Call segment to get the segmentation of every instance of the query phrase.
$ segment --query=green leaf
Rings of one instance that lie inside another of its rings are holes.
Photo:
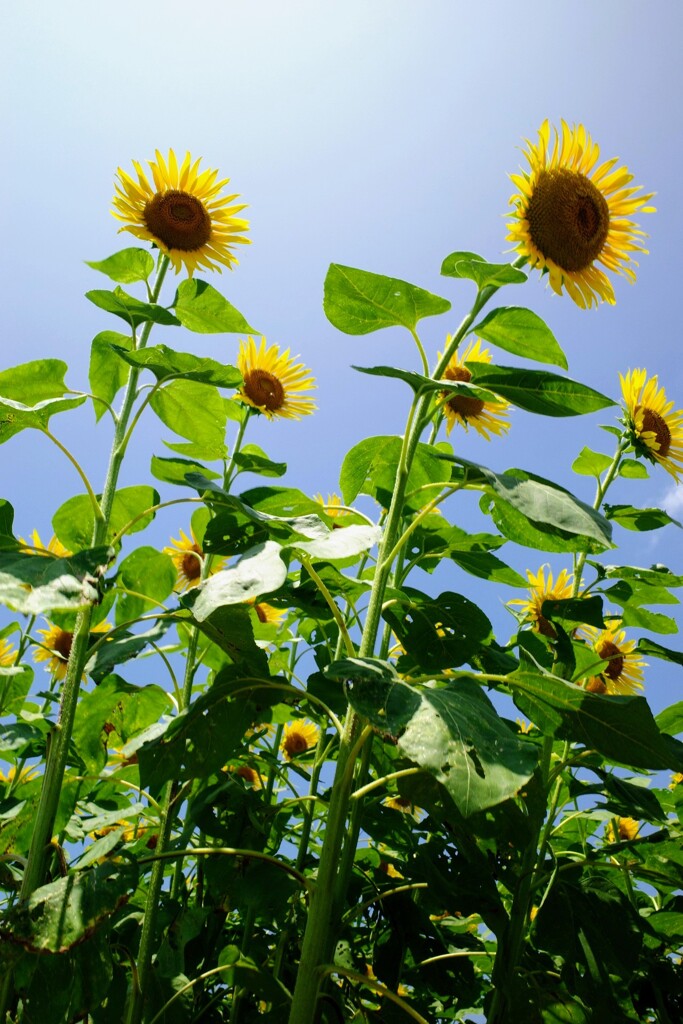
[[[649,478],[649,474],[645,465],[640,461],[633,459],[624,459],[619,466],[619,474],[625,478],[634,479],[645,479]]]
[[[499,287],[506,284],[523,283],[527,281],[527,275],[517,268],[508,263],[500,264],[489,263],[475,253],[464,251],[452,253],[443,260],[440,273],[444,276],[471,279],[476,283],[479,290],[488,286]]]
[[[248,324],[240,312],[233,306],[214,288],[206,282],[195,278],[190,278],[179,285],[174,304],[176,315],[184,327],[196,333],[235,333],[256,334],[260,333]]]
[[[491,623],[478,606],[461,595],[446,591],[434,599],[413,590],[405,590],[405,596],[398,594],[384,612],[384,618],[389,623],[406,652],[399,660],[399,671],[413,673],[437,672],[455,667],[469,661],[491,638]]]
[[[143,530],[154,518],[155,512],[151,511],[144,515],[146,511],[159,503],[160,497],[156,490],[146,485],[123,488],[115,493],[106,540],[109,541],[135,518],[136,522],[128,527],[127,533],[131,534]],[[53,516],[52,525],[56,536],[68,549],[77,551],[89,547],[94,527],[94,515],[91,501],[87,495],[78,495],[66,501]]]
[[[498,716],[492,704],[476,683],[467,679],[460,679],[447,689],[423,688],[396,681],[374,680],[354,680],[347,685],[349,700],[356,711],[367,717],[375,728],[396,737],[399,752],[430,773],[446,788],[462,814],[468,816],[502,802],[516,795],[534,771],[538,755],[532,744],[514,734]]]
[[[104,571],[111,557],[111,550],[104,546],[64,558],[56,559],[16,552],[0,552],[0,602],[19,612],[32,615],[47,614],[56,611],[75,611],[100,602],[98,578]]]
[[[95,336],[92,343],[89,372],[89,381],[92,394],[110,405],[118,391],[124,386],[128,378],[129,370],[113,349],[130,349],[134,343],[132,337],[111,331],[104,331]],[[106,411],[106,406],[101,402],[93,402],[97,421]]]
[[[605,550],[605,544],[586,536],[574,534],[531,521],[511,505],[488,495],[484,495],[479,505],[484,513],[490,515],[495,525],[506,538],[526,547],[547,552],[565,553],[570,552],[581,552],[596,553]]]
[[[120,563],[118,574],[118,583],[133,593],[119,595],[117,609],[117,623],[129,621],[152,611],[172,593],[177,577],[176,569],[172,559],[166,554],[152,547],[144,546],[133,551]]]
[[[262,544],[258,544],[243,555],[235,565],[220,571],[207,579],[194,590],[192,609],[194,618],[201,623],[215,611],[223,606],[241,604],[277,590],[287,579],[287,568],[281,557],[281,545],[269,540]]]
[[[46,953],[63,953],[82,941],[94,930],[111,916],[114,911],[129,898],[137,886],[137,869],[134,863],[126,862],[108,862],[81,873],[68,875],[35,890],[28,898],[17,903],[3,917],[0,929],[2,938],[31,952]]]
[[[494,309],[479,323],[472,328],[471,332],[483,339],[515,355],[567,369],[567,361],[565,355],[550,329],[539,316],[526,308],[510,306]],[[527,276],[521,275],[525,281]]]
[[[23,708],[23,705],[34,678],[34,671],[29,665],[10,665],[0,667],[0,716],[11,715],[17,717]]]
[[[198,357],[188,353],[178,352],[163,345],[156,345],[137,351],[115,348],[116,354],[129,365],[142,369],[150,370],[159,381],[175,377],[225,388],[234,388],[239,386],[243,379],[240,371],[231,365],[219,363],[215,359]]]
[[[166,325],[179,325],[179,320],[165,308],[156,304],[143,302],[129,295],[118,286],[114,291],[104,290],[92,290],[85,293],[86,297],[96,306],[123,319],[134,329],[146,322],[151,322]]]
[[[208,479],[215,479],[219,477],[218,473],[199,463],[193,461],[152,456],[151,463],[151,473],[157,479],[164,482],[186,486],[190,486],[185,479],[187,473],[200,473]]]
[[[0,372],[0,395],[19,403],[32,407],[45,400],[62,397],[69,390],[64,380],[64,376],[68,368],[66,363],[57,359],[42,359],[22,364]]]
[[[545,732],[583,743],[589,749],[594,749],[611,760],[636,768],[683,770],[683,744],[659,731],[645,698],[637,696],[604,695],[594,694],[566,681],[525,671],[520,671],[508,677],[507,684],[511,687],[516,705]]]
[[[105,677],[96,689],[81,696],[76,713],[73,735],[73,743],[89,774],[97,775],[107,763],[108,738],[114,733],[118,737],[117,745],[122,746],[171,710],[172,703],[168,695],[157,685],[138,686],[128,683],[115,674]],[[124,812],[118,811],[118,819],[125,816]]]
[[[319,536],[307,541],[292,541],[290,545],[296,552],[303,552],[313,559],[331,560],[331,561],[353,557],[367,551],[380,542],[383,532],[379,526],[362,524],[364,525],[352,525],[329,531],[324,535]]]
[[[175,443],[167,441],[164,441],[165,446],[171,450],[191,459],[198,459],[212,461],[225,460],[228,456],[228,449],[224,442],[218,443],[214,441],[206,443],[201,443],[192,441]],[[224,408],[227,409],[232,403],[226,402]]]
[[[421,318],[447,312],[452,307],[450,302],[402,280],[387,277],[337,264],[331,264],[326,277],[324,287],[324,311],[330,322],[342,332],[353,335],[363,335],[389,326],[403,326],[413,331]]]
[[[662,634],[674,634],[678,632],[678,626],[674,619],[661,613],[653,612],[646,609],[629,604],[624,609],[622,617],[622,625],[642,629]]]
[[[468,360],[467,365],[472,374],[472,381],[479,386],[490,389],[513,404],[529,412],[555,417],[583,415],[614,405],[613,400],[592,389],[569,378],[545,371],[500,366]]]
[[[629,505],[612,505],[605,503],[603,506],[606,518],[617,522],[625,528],[633,531],[642,532],[654,530],[670,524],[682,526],[681,522],[671,517],[664,509],[652,508],[644,508],[640,509]]]
[[[389,508],[402,448],[402,438],[389,436],[379,436],[364,439],[352,448],[345,457],[340,472],[340,484],[345,503],[350,505],[359,493],[369,494],[385,508]],[[451,476],[450,468],[442,458],[439,446],[419,443],[415,452],[406,490],[406,511],[417,511],[438,493],[438,488],[427,485],[448,483]]]
[[[637,648],[638,652],[647,656],[654,656],[667,661],[683,666],[683,652],[675,651],[661,645],[651,639],[641,637],[638,641]]]
[[[683,701],[679,701],[665,709],[657,715],[655,720],[659,729],[664,732],[674,735],[683,731]]]
[[[154,259],[148,251],[140,248],[132,247],[124,249],[101,261],[85,261],[88,266],[104,274],[114,281],[119,283],[128,284],[146,280],[154,269]]]
[[[154,393],[150,399],[150,405],[165,425],[178,434],[201,445],[220,446],[224,441],[227,419],[223,400],[218,390],[214,386],[187,380],[175,380]]]
[[[612,463],[612,457],[594,451],[587,447],[583,447],[579,455],[572,465],[572,469],[576,474],[599,477]]]
[[[408,371],[387,366],[363,367],[353,365],[352,368],[359,372],[371,375],[400,379],[406,382],[417,393],[424,393],[432,391],[448,392],[470,398],[496,403],[500,401],[497,395],[491,392],[464,381],[453,381],[445,379],[436,380],[413,371]]]
[[[45,400],[30,407],[0,396],[0,444],[4,443],[24,429],[37,429],[42,430],[46,428],[52,415],[78,407],[86,401],[86,396],[75,398],[66,398]]]
[[[91,655],[85,666],[86,673],[93,677],[97,685],[116,667],[144,652],[150,645],[158,645],[170,626],[170,620],[161,619],[146,632],[134,634],[120,631],[110,638]]]
[[[603,618],[603,602],[601,597],[595,596],[574,599],[556,600],[544,600],[541,609],[542,616],[553,621],[562,621],[574,624],[588,624],[600,629],[605,629],[606,625]]]
[[[376,658],[368,658],[353,657],[335,660],[324,669],[324,675],[328,678],[343,681],[378,681],[391,682],[398,681],[398,676],[392,664]]]
[[[234,463],[244,472],[250,472],[269,477],[279,477],[285,475],[287,468],[287,463],[273,462],[257,444],[247,444],[234,454]]]
[[[486,551],[460,551],[450,550],[448,556],[463,570],[476,577],[514,587],[527,588],[529,583],[517,572],[495,556]]]

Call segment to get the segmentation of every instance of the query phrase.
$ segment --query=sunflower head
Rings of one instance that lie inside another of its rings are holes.
[[[300,720],[285,724],[282,738],[281,747],[286,760],[291,761],[317,744],[321,730],[312,723]]]
[[[588,308],[602,300],[613,304],[615,300],[612,284],[602,268],[635,281],[633,251],[647,252],[638,242],[643,235],[631,218],[636,213],[654,212],[654,208],[647,205],[653,194],[637,195],[641,186],[631,186],[633,178],[626,167],[618,167],[618,157],[601,162],[599,148],[582,125],[570,127],[562,120],[561,131],[555,130],[551,146],[551,124],[546,120],[539,130],[539,142],[535,145],[528,139],[525,154],[529,169],[510,176],[518,190],[509,201],[514,208],[513,218],[508,224],[508,239],[531,266],[549,275],[550,286],[559,295],[564,288],[578,306]]]
[[[636,641],[627,641],[625,632],[621,627],[619,620],[611,622],[604,631],[588,625],[582,628],[582,632],[600,660],[608,662],[601,675],[589,679],[584,687],[591,692],[601,694],[624,695],[634,694],[643,689],[643,669],[646,665],[636,650]]]
[[[573,594],[573,587],[572,578],[563,568],[555,581],[551,570],[546,566],[541,566],[536,575],[527,569],[526,573],[530,586],[527,599],[513,599],[508,601],[508,605],[520,605],[523,618],[531,621],[534,631],[553,639],[557,636],[555,628],[549,620],[542,615],[542,607],[544,602],[550,600],[563,600],[571,598]],[[548,571],[546,580],[546,567]]]
[[[441,396],[441,407],[446,419],[446,430],[448,435],[457,422],[467,430],[470,425],[486,440],[490,440],[492,433],[501,436],[509,430],[508,411],[510,407],[508,402],[501,400],[496,403],[469,396],[443,392]],[[467,366],[467,362],[491,363],[490,350],[481,348],[481,341],[477,339],[466,347],[462,353],[456,351],[450,361],[444,373],[444,378],[452,381],[468,383],[472,380],[472,372]],[[450,345],[452,338],[448,334],[446,346]]]
[[[44,661],[48,662],[47,668],[57,680],[62,680],[66,677],[67,666],[73,641],[73,632],[65,629],[55,624],[50,624],[48,630],[40,629],[36,631],[43,637],[42,645],[35,650],[33,657],[36,662]],[[105,620],[91,627],[90,633],[108,633],[112,628],[111,624]]]
[[[21,538],[19,540],[23,546],[22,551],[24,553],[45,556],[52,556],[58,558],[64,558],[69,557],[72,553],[59,540],[54,534],[46,546],[43,543],[37,530],[33,530],[31,536],[30,543]]]
[[[14,646],[9,642],[3,638],[0,638],[0,667],[9,667],[15,664],[17,655],[17,652]]]
[[[176,568],[178,578],[175,589],[179,591],[192,589],[201,583],[204,564],[204,553],[193,526],[191,524],[191,538],[187,536],[183,530],[179,530],[180,538],[171,538],[171,545],[163,548],[164,553],[170,556]],[[218,558],[214,557],[211,568],[211,574],[217,572],[225,562],[225,558]]]
[[[415,806],[411,800],[405,797],[399,795],[395,796],[387,797],[383,802],[385,806],[389,808],[410,816],[419,821],[422,813],[421,809]]]
[[[648,378],[646,369],[635,369],[620,377],[625,409],[624,421],[637,454],[643,456],[653,463],[658,463],[678,481],[683,468],[683,410],[673,411],[674,401],[667,401],[664,387],[659,387],[657,375]]]
[[[328,493],[326,500],[321,493],[317,493],[312,498],[320,505],[321,505],[326,515],[332,518],[342,517],[350,514],[341,497],[335,493]]]
[[[248,602],[257,618],[261,624],[272,624],[278,627],[286,615],[285,609],[278,609],[267,603],[262,601],[251,601]]]
[[[606,830],[606,837],[608,842],[623,841],[630,841],[635,839],[639,831],[640,825],[639,821],[630,817],[617,817],[616,822],[617,827],[616,831],[612,822],[609,823]]]
[[[253,338],[241,341],[237,363],[244,380],[236,398],[271,419],[278,418],[298,419],[315,411],[316,406],[308,394],[316,385],[310,370],[290,356],[289,348],[281,353],[278,344],[267,345],[263,336],[258,349]]]
[[[119,231],[127,231],[140,239],[150,241],[168,256],[177,274],[184,265],[189,276],[201,269],[222,271],[222,265],[230,268],[238,262],[232,251],[235,245],[250,242],[243,234],[248,230],[248,221],[234,216],[245,208],[244,204],[234,205],[238,195],[220,195],[229,179],[216,180],[219,172],[209,169],[200,172],[201,158],[194,161],[188,151],[180,167],[171,148],[166,159],[157,149],[154,161],[148,161],[153,185],[138,161],[133,161],[137,181],[120,168],[118,170],[112,214],[125,225]]]

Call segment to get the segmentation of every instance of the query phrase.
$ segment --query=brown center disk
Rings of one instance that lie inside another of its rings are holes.
[[[276,411],[282,407],[285,397],[284,389],[281,382],[270,372],[258,368],[249,371],[245,376],[244,385],[244,393],[257,406],[264,407],[270,411]]]
[[[654,432],[655,438],[659,445],[656,453],[664,458],[670,450],[671,440],[671,432],[663,417],[658,413],[646,407],[643,410],[643,431]],[[640,406],[639,408],[635,411],[640,411]]]
[[[284,747],[288,755],[291,757],[296,754],[302,753],[308,749],[308,745],[304,735],[297,733],[289,734],[284,743]]]
[[[68,660],[71,650],[73,638],[73,633],[68,631],[60,630],[58,634],[55,637],[53,643],[53,650],[64,658],[64,660]]]
[[[605,675],[612,680],[618,679],[622,672],[624,664],[624,657],[618,647],[610,641],[605,641],[599,646],[598,653],[601,658],[609,662],[604,672]]]
[[[446,404],[454,413],[461,415],[464,419],[478,417],[484,408],[484,403],[482,400],[466,396],[456,395],[450,398]],[[469,383],[472,378],[471,372],[464,367],[455,367],[453,368],[448,368],[445,373],[445,378],[449,380]]]
[[[187,580],[192,582],[201,576],[201,562],[202,552],[200,548],[197,544],[193,544],[191,548],[184,554],[181,560],[181,570]]]
[[[146,204],[143,216],[148,230],[168,248],[183,251],[193,251],[199,249],[208,242],[211,236],[211,218],[201,201],[191,194],[176,190],[170,190],[164,193],[159,192]]]
[[[527,216],[531,241],[543,256],[550,259],[566,272],[579,272],[587,269],[601,253],[608,235],[610,223],[609,209],[606,199],[595,185],[582,174],[565,169],[541,171],[528,204]]]

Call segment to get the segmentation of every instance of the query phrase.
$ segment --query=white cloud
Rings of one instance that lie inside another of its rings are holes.
[[[674,483],[665,493],[662,498],[660,504],[672,517],[676,518],[683,517],[683,486],[679,486]]]

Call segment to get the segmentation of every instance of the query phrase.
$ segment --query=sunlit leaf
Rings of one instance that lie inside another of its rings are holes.
[[[198,622],[202,622],[218,609],[226,605],[242,604],[278,589],[287,578],[287,568],[281,557],[281,546],[270,540],[256,546],[244,554],[235,565],[219,571],[205,581],[197,588],[192,607],[193,616]]]
[[[527,280],[527,276],[524,272],[508,263],[500,264],[489,263],[475,253],[464,251],[457,251],[448,255],[444,260],[441,267],[441,275],[450,277],[472,279],[480,290],[487,286],[501,287],[506,284],[523,283]]]
[[[197,357],[191,354],[173,350],[164,345],[149,346],[137,352],[115,346],[116,354],[127,363],[140,369],[150,370],[159,381],[176,377],[224,388],[234,388],[242,384],[242,375],[234,366],[220,363],[213,359]]]
[[[114,291],[104,290],[92,290],[84,294],[96,306],[123,319],[134,329],[143,323],[150,322],[166,325],[179,325],[180,321],[162,306],[152,303],[143,302],[129,295],[118,286]]]
[[[572,464],[572,470],[578,474],[598,477],[611,465],[612,461],[611,457],[594,451],[587,447],[583,447],[579,455]]]
[[[129,534],[143,530],[154,519],[155,511],[147,511],[160,502],[158,491],[146,485],[140,485],[120,489],[116,493],[113,501],[106,540],[110,540],[126,526]],[[52,520],[53,529],[58,539],[70,550],[78,550],[86,547],[90,544],[94,526],[94,514],[91,502],[87,495],[79,495],[67,500],[57,511]]]
[[[471,329],[471,333],[511,353],[540,362],[552,364],[567,370],[567,361],[565,355],[550,329],[538,315],[526,308],[510,306],[494,309],[485,318]],[[526,276],[521,276],[526,281]]]
[[[47,428],[51,417],[55,414],[75,408],[83,404],[86,400],[86,396],[74,398],[62,398],[50,399],[40,402],[33,406],[26,406],[9,398],[0,397],[0,444],[4,443],[24,429],[35,429],[42,430]]]
[[[62,397],[69,389],[64,380],[64,376],[68,368],[66,363],[58,359],[41,359],[15,366],[0,372],[0,396],[31,407],[49,399]]]
[[[146,280],[154,269],[154,259],[148,251],[140,248],[133,247],[124,249],[101,261],[85,261],[88,266],[104,274],[116,282],[126,284]]]
[[[106,411],[106,403],[111,404],[117,393],[125,384],[130,371],[113,349],[131,349],[133,342],[132,337],[111,331],[105,331],[98,334],[92,341],[89,374],[89,383],[92,394],[104,401],[94,401],[95,416],[98,421]]]
[[[345,503],[350,505],[359,493],[370,494],[385,508],[389,508],[402,448],[402,439],[398,437],[380,436],[367,438],[355,445],[345,456],[340,473],[340,484]],[[437,445],[418,444],[413,460],[406,490],[407,495],[406,509],[416,511],[438,494],[438,488],[428,485],[448,483],[452,474],[447,463],[440,458],[441,448]]]
[[[638,508],[628,505],[612,505],[605,503],[604,508],[606,518],[619,523],[623,527],[632,531],[643,532],[653,530],[671,524],[681,527],[681,523],[669,515],[665,510],[657,508]]]
[[[202,445],[223,445],[227,419],[224,406],[224,401],[219,392],[213,385],[202,384],[189,380],[174,380],[154,393],[150,399],[151,407],[164,424],[176,433]]]
[[[447,312],[451,307],[451,302],[404,281],[337,264],[331,264],[325,280],[323,305],[326,316],[335,327],[347,334],[362,335],[390,326],[403,326],[412,331],[421,318]]]
[[[257,330],[250,326],[240,312],[214,288],[205,281],[195,278],[190,278],[179,285],[174,304],[176,316],[183,326],[196,333],[230,333],[259,334]]]
[[[546,371],[501,366],[468,360],[467,366],[472,374],[472,381],[479,386],[490,389],[513,404],[529,412],[554,417],[562,417],[584,415],[614,405],[614,401],[591,388],[571,379]]]

